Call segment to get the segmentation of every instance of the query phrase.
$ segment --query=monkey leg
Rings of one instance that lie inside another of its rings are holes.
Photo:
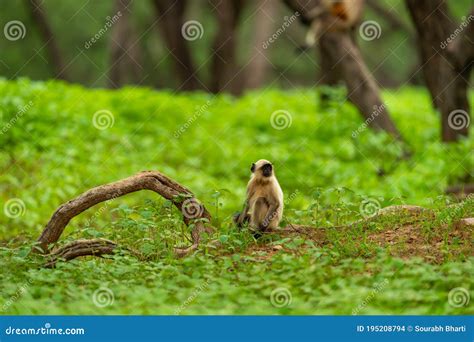
[[[243,211],[242,212],[238,212],[233,215],[233,221],[236,226],[237,224],[237,227],[241,228],[245,225],[250,221],[250,216]]]
[[[265,221],[269,208],[269,207],[268,203],[266,199],[262,197],[263,198],[259,198],[255,201],[251,215],[251,224],[252,228],[262,231],[265,229],[264,225]]]

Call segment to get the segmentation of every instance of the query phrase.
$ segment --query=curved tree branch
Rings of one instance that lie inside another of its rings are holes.
[[[102,202],[141,190],[150,190],[157,193],[174,204],[183,214],[183,219],[186,225],[193,225],[191,236],[193,243],[189,248],[174,248],[177,256],[183,256],[197,249],[203,232],[212,233],[212,228],[207,224],[211,218],[210,214],[202,204],[196,199],[191,191],[157,171],[145,171],[122,180],[93,188],[73,199],[63,204],[55,211],[38,240],[34,250],[43,254],[49,254],[49,245],[57,242],[65,228],[71,219],[95,205]],[[110,254],[117,245],[113,242],[106,240],[85,240],[74,242],[51,253],[53,259],[62,258],[69,260],[81,255],[95,255]]]

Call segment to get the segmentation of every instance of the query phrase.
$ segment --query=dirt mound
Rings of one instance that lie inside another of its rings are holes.
[[[387,250],[391,255],[405,259],[416,257],[421,257],[430,263],[440,263],[448,259],[456,259],[474,255],[473,239],[474,235],[474,218],[463,219],[450,226],[445,224],[435,227],[430,226],[426,220],[420,220],[419,215],[412,215],[412,219],[394,224],[381,223],[373,225],[365,225],[360,222],[356,225],[327,228],[321,228],[308,226],[292,225],[270,232],[267,237],[271,242],[261,241],[247,249],[246,253],[258,259],[267,259],[278,253],[284,252],[296,254],[303,253],[307,245],[303,242],[300,248],[287,247],[296,239],[310,241],[314,244],[321,247],[336,247],[350,242],[354,250],[354,256],[361,256],[365,251],[381,247]],[[278,240],[285,241],[280,244],[275,244]]]

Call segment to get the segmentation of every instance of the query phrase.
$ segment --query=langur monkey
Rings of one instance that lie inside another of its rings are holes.
[[[256,232],[257,237],[263,232],[268,229],[273,229],[277,227],[281,220],[283,212],[283,193],[275,175],[273,165],[269,161],[261,159],[251,165],[251,170],[252,174],[247,186],[247,197],[245,202],[243,211],[234,218],[235,223],[240,227],[246,223],[249,223],[250,228]]]
[[[310,18],[311,22],[305,38],[305,45],[300,49],[305,50],[314,47],[317,43],[321,35],[325,31],[333,32],[350,29],[356,25],[361,20],[364,4],[364,0],[321,0],[319,4],[313,8],[308,13],[308,17]]]

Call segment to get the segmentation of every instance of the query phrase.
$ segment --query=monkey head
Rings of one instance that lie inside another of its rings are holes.
[[[262,159],[252,164],[251,169],[251,171],[254,177],[256,177],[261,178],[259,177],[267,178],[273,176],[273,166],[271,162],[267,160]]]

